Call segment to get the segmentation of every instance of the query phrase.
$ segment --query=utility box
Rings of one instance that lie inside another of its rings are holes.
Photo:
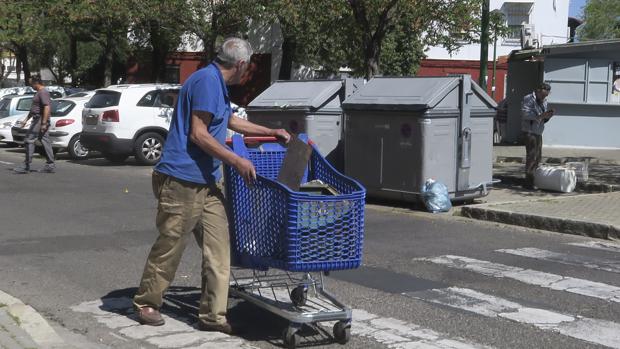
[[[368,195],[376,198],[393,199],[413,202],[421,200],[421,190],[426,180],[431,178],[447,185],[452,201],[468,201],[488,194],[488,186],[492,183],[493,143],[493,122],[496,104],[467,74],[457,76],[435,77],[374,78],[344,101],[342,105],[345,115],[345,173],[361,182],[367,189]]]
[[[343,170],[343,147],[342,143],[343,127],[343,117],[340,103],[359,86],[363,85],[363,80],[347,79],[345,80],[313,80],[277,81],[252,101],[247,107],[248,121],[271,128],[282,128],[293,134],[306,133],[309,139],[316,144],[321,154],[333,165],[339,170]]]

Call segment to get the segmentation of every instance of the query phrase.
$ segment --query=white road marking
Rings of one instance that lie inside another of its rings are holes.
[[[256,348],[238,337],[233,337],[217,332],[201,332],[192,327],[186,319],[176,319],[163,315],[166,321],[165,325],[156,327],[138,325],[133,314],[131,299],[127,298],[107,298],[104,302],[100,300],[82,303],[71,308],[73,311],[91,314],[98,322],[117,332],[116,334],[126,338],[145,341],[159,348],[210,349]],[[432,348],[437,349],[459,349],[492,348],[458,338],[454,339],[444,334],[393,318],[385,318],[357,309],[353,309],[353,323],[351,329],[353,335],[369,338],[392,349]],[[276,292],[279,303],[289,298],[287,292]],[[321,324],[331,327],[333,323]]]
[[[444,256],[417,259],[453,268],[471,271],[484,275],[499,278],[507,278],[516,280],[527,284],[534,285],[555,290],[563,291],[620,303],[620,287],[592,281],[564,276],[500,264],[461,256],[446,255]]]
[[[559,263],[601,270],[616,273],[620,273],[620,260],[611,260],[578,255],[553,252],[536,248],[521,248],[517,249],[500,249],[495,251],[505,253],[542,260]]]
[[[591,248],[596,249],[614,252],[620,253],[620,244],[618,243],[609,242],[605,241],[587,241],[589,242],[577,243],[568,243],[568,245]]]
[[[490,347],[469,342],[463,339],[451,339],[442,334],[429,329],[423,328],[417,325],[396,319],[390,318],[383,318],[360,309],[353,309],[353,323],[351,329],[351,333],[355,335],[371,338],[378,342],[386,345],[392,349],[427,348],[465,349],[478,348],[490,348]]]
[[[502,318],[521,323],[532,325],[540,329],[560,333],[566,336],[614,348],[620,349],[620,324],[609,321],[564,314],[542,309],[526,307],[511,301],[465,288],[450,287],[449,288],[407,293],[410,297],[478,314],[487,317]]]
[[[1,164],[12,165],[13,165],[15,164],[11,162],[1,161],[0,162]]]

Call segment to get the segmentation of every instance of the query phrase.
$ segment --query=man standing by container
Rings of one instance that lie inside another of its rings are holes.
[[[284,129],[272,130],[233,116],[226,85],[238,85],[250,62],[252,49],[247,41],[232,37],[224,41],[215,61],[208,66],[192,74],[184,84],[179,95],[162,157],[154,169],[152,180],[154,193],[158,201],[156,223],[159,235],[149,254],[138,290],[133,300],[140,324],[156,326],[165,324],[159,310],[163,302],[163,295],[173,279],[182,255],[188,235],[193,232],[202,252],[202,292],[199,311],[199,329],[233,334],[233,329],[226,319],[230,266],[230,245],[228,223],[221,180],[221,161],[238,171],[247,183],[252,182],[256,177],[255,168],[249,160],[239,157],[224,145],[227,127],[239,133],[263,136],[274,136],[288,143],[290,136]]]
[[[50,173],[55,172],[54,154],[49,137],[48,130],[50,125],[51,103],[50,94],[39,77],[32,77],[30,80],[31,87],[37,91],[33,98],[31,107],[28,115],[22,123],[22,127],[26,125],[27,121],[32,118],[31,124],[26,134],[24,142],[25,144],[25,161],[23,167],[15,168],[14,171],[18,173],[25,174],[30,173],[30,167],[34,153],[35,143],[37,139],[42,143],[46,158],[46,164],[39,172]]]
[[[554,110],[548,108],[546,99],[550,92],[551,86],[546,83],[541,83],[535,91],[527,95],[523,98],[521,110],[522,112],[522,125],[523,137],[526,149],[526,182],[525,187],[531,189],[536,189],[534,185],[534,173],[540,163],[542,155],[542,136],[546,122],[553,116]]]

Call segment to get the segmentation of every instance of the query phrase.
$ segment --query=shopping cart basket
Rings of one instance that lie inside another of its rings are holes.
[[[323,272],[357,268],[361,262],[363,241],[365,190],[358,182],[339,173],[322,157],[314,146],[303,181],[319,180],[337,191],[337,195],[320,195],[293,191],[276,180],[287,149],[277,143],[274,138],[244,138],[237,135],[232,137],[232,148],[235,153],[252,161],[257,171],[257,181],[248,187],[239,174],[229,166],[225,167],[226,192],[230,203],[233,261],[234,265],[251,270],[251,275],[240,277],[236,271],[232,272],[231,293],[287,319],[291,323],[282,336],[288,348],[294,348],[299,342],[298,330],[305,324],[327,321],[336,321],[333,331],[335,339],[342,344],[350,339],[351,310],[331,296],[324,288]],[[302,140],[307,141],[306,135],[299,135]],[[297,276],[294,272],[304,273]],[[270,268],[278,269],[274,273]]]

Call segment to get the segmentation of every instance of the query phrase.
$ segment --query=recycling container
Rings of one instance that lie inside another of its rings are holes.
[[[345,118],[344,133],[344,173],[359,180],[366,188],[370,197],[408,201],[422,201],[421,190],[427,178],[439,181],[447,186],[452,201],[469,201],[487,194],[492,182],[493,119],[495,114],[496,103],[467,75],[441,77],[410,77],[396,78],[378,77],[370,80],[342,103]]]

